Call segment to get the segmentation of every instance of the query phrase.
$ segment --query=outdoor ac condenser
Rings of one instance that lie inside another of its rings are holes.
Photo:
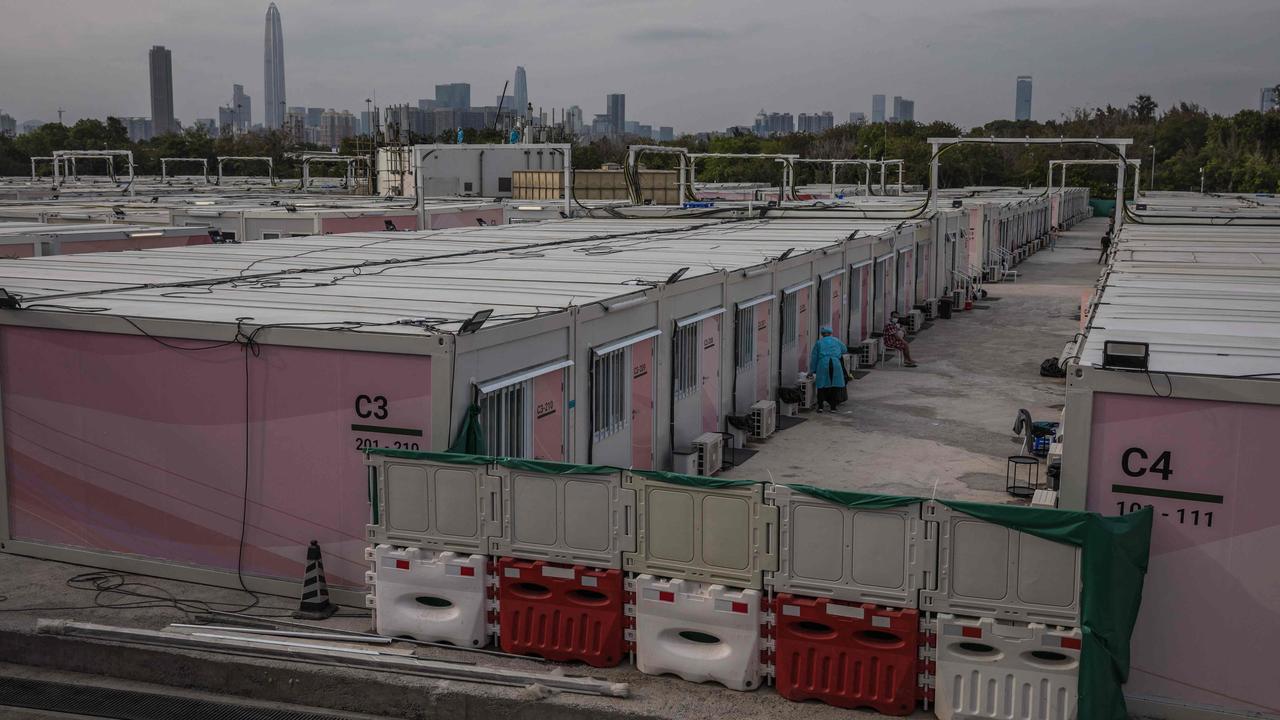
[[[751,407],[751,439],[766,439],[776,431],[777,413],[776,402],[771,400],[764,400],[754,403]]]
[[[809,377],[805,377],[799,381],[799,388],[801,393],[800,410],[812,410],[816,405],[816,387],[815,380]]]
[[[696,459],[695,463],[696,475],[707,477],[718,474],[723,464],[723,458],[724,436],[718,433],[708,433],[700,435],[692,441]]]
[[[863,368],[869,368],[875,366],[879,359],[880,353],[880,341],[876,338],[870,338],[857,345],[850,347],[851,354],[856,355],[858,360],[858,367]]]

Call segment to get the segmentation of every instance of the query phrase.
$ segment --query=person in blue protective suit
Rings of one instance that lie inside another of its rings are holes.
[[[842,361],[842,356],[848,353],[846,346],[834,336],[830,326],[823,326],[820,331],[821,337],[815,343],[811,351],[809,367],[817,389],[817,412],[822,413],[824,404],[834,412],[846,397],[846,371]]]

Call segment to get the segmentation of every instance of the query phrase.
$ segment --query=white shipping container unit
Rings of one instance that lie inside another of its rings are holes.
[[[1131,219],[1114,240],[1111,261],[1085,313],[1087,323],[1068,369],[1059,507],[1122,515],[1153,507],[1154,527],[1143,604],[1133,636],[1132,669],[1126,691],[1132,711],[1154,717],[1180,717],[1191,707],[1202,717],[1234,717],[1280,709],[1280,695],[1268,650],[1280,642],[1280,568],[1274,560],[1280,529],[1273,510],[1278,500],[1273,446],[1280,415],[1280,208],[1273,198],[1210,196],[1188,193],[1148,193],[1137,199]]]
[[[586,219],[428,231],[353,233],[120,253],[25,259],[0,264],[0,285],[29,309],[0,312],[0,401],[3,405],[5,470],[0,535],[14,552],[228,585],[243,574],[252,588],[291,593],[310,539],[320,540],[334,594],[353,593],[364,584],[368,495],[360,477],[365,448],[440,450],[448,447],[475,402],[489,453],[508,456],[662,469],[703,434],[727,432],[727,417],[772,400],[781,382],[794,379],[808,356],[779,345],[778,321],[813,341],[819,321],[861,333],[844,283],[858,262],[913,246],[929,223],[818,218],[766,219]],[[802,314],[784,290],[805,285],[831,294]],[[419,538],[429,518],[408,518],[403,532]],[[892,285],[876,293],[876,302],[896,302]],[[248,514],[241,523],[245,483],[249,486]],[[472,532],[451,516],[452,532]]]

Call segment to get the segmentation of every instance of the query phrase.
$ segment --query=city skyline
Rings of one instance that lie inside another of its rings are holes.
[[[1139,0],[1113,12],[1114,22],[1098,29],[1075,13],[1044,6],[1014,10],[995,0],[964,0],[919,27],[922,52],[871,72],[839,75],[839,102],[830,102],[830,72],[786,73],[786,82],[777,83],[771,63],[730,53],[754,33],[747,22],[705,32],[702,21],[717,15],[717,3],[700,4],[677,22],[608,23],[615,8],[607,3],[580,9],[554,4],[536,13],[516,8],[508,26],[526,22],[546,38],[521,50],[520,64],[538,75],[537,107],[589,106],[614,83],[627,85],[631,113],[692,131],[718,129],[748,121],[761,106],[794,109],[821,107],[844,117],[850,112],[870,113],[865,99],[881,87],[927,101],[916,120],[946,119],[966,127],[1002,118],[992,107],[1008,107],[1008,76],[1033,73],[1040,88],[1036,117],[1049,120],[1076,107],[1125,106],[1138,94],[1151,94],[1164,109],[1179,100],[1199,103],[1218,113],[1258,107],[1258,88],[1272,84],[1277,71],[1264,28],[1278,16],[1276,5],[1258,0],[1232,0],[1235,13],[1211,12],[1184,0],[1167,3]],[[137,82],[137,48],[163,44],[179,55],[175,115],[185,122],[215,114],[231,81],[252,78],[256,40],[249,18],[262,18],[263,3],[232,0],[215,6],[155,4],[146,21],[93,3],[70,0],[65,4],[85,21],[71,28],[57,22],[66,12],[33,7],[24,21],[29,33],[0,27],[0,61],[7,67],[4,112],[21,119],[57,120],[56,108],[65,107],[67,123],[82,117],[135,116],[147,114],[147,84]],[[371,10],[348,20],[332,0],[302,3],[280,0],[277,4],[289,17],[293,67],[307,69],[291,78],[292,93],[309,105],[360,109],[366,96],[383,106],[424,96],[435,82],[465,77],[482,97],[497,96],[516,59],[492,50],[510,41],[501,30],[455,17],[419,24],[426,11],[401,7],[391,19]],[[837,2],[816,2],[832,20],[815,30],[820,36],[805,41],[789,30],[778,41],[781,47],[821,55],[827,26],[852,17],[877,32],[839,46],[839,67],[870,58],[881,40],[910,23],[921,23],[924,11],[911,3],[866,18]],[[964,72],[980,43],[957,43],[944,32],[948,26],[976,24],[979,37],[997,37],[1006,23],[1034,23],[1036,28],[1055,27],[1052,35],[1033,28],[980,72]],[[672,82],[669,69],[692,61],[725,77],[715,88]],[[1189,72],[1151,74],[1151,53],[1160,51]],[[1091,65],[1105,43],[1115,60],[1116,73],[1093,73]],[[1225,34],[1237,39],[1229,65],[1213,37]],[[584,72],[578,57],[607,50],[591,73]],[[597,34],[555,29],[571,17],[578,26],[605,29]],[[659,0],[656,15],[675,17],[674,4]],[[1196,26],[1196,35],[1178,35],[1173,26]],[[753,4],[751,9],[769,17],[780,11]],[[56,43],[35,41],[42,36],[58,38]],[[266,97],[250,84],[248,94]]]

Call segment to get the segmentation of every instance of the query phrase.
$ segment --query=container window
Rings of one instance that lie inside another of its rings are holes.
[[[735,341],[736,367],[740,369],[747,368],[754,364],[755,346],[754,307],[747,307],[736,310],[735,327],[736,336]]]
[[[595,356],[593,360],[592,373],[592,416],[593,434],[596,440],[606,437],[626,427],[627,411],[627,362],[628,348],[621,349]]]
[[[678,400],[688,397],[698,391],[699,382],[698,371],[698,340],[700,323],[693,323],[676,329],[673,340],[674,346],[674,397]]]
[[[831,286],[832,279],[821,280],[818,296],[819,301],[818,316],[820,326],[830,325],[832,321]]]
[[[480,420],[484,434],[487,454],[503,457],[524,458],[531,456],[529,409],[529,399],[532,393],[530,380],[496,390],[483,396],[480,402],[481,409]]]

